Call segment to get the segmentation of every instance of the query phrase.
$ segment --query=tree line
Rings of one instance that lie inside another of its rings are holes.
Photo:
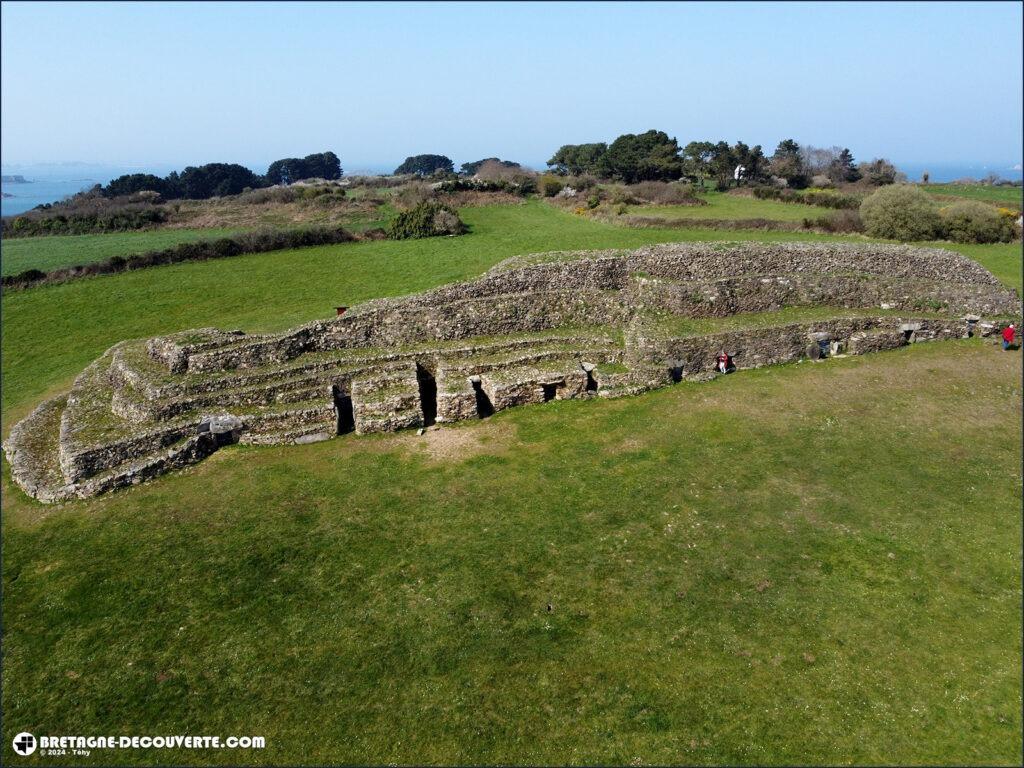
[[[722,189],[733,183],[737,167],[742,166],[742,182],[764,184],[779,180],[789,187],[800,189],[816,184],[856,182],[863,179],[876,186],[897,181],[898,173],[890,161],[880,159],[858,164],[848,148],[833,147],[828,149],[800,145],[792,139],[781,140],[771,157],[766,156],[761,145],[749,146],[741,141],[731,145],[725,141],[692,141],[684,147],[663,131],[651,130],[641,134],[627,134],[620,136],[611,143],[566,144],[558,149],[547,164],[555,173],[570,175],[591,175],[632,184],[644,181],[672,181],[683,179],[702,185],[710,181]]]
[[[247,189],[254,189],[313,178],[332,180],[340,179],[343,173],[337,154],[329,151],[299,158],[284,158],[271,163],[265,175],[259,175],[244,166],[236,164],[218,163],[186,167],[180,174],[176,171],[163,178],[150,174],[129,174],[118,177],[101,189],[104,197],[119,197],[152,190],[167,199],[203,199],[238,194]]]
[[[562,145],[546,163],[554,173],[565,175],[590,175],[631,184],[647,181],[673,181],[683,179],[702,186],[710,183],[722,189],[734,182],[736,167],[743,166],[741,182],[756,184],[775,183],[797,189],[863,180],[878,186],[895,182],[899,174],[890,161],[881,159],[857,163],[849,148],[802,146],[792,139],[782,140],[769,157],[760,145],[750,146],[741,141],[692,141],[681,148],[676,138],[654,129],[640,134],[623,134],[609,144],[603,142]],[[151,174],[128,174],[113,180],[101,190],[105,197],[118,197],[153,190],[166,199],[204,199],[237,194],[243,191],[315,178],[337,180],[343,173],[338,155],[329,151],[300,158],[284,158],[273,162],[262,176],[239,164],[215,163],[190,167],[162,178]],[[395,175],[448,176],[456,174],[452,159],[441,154],[422,154],[409,157],[393,171]],[[461,164],[460,173],[466,176],[476,175],[483,166],[519,169],[518,163],[493,157]]]

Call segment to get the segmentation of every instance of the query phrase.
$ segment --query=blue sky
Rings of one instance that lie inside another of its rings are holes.
[[[333,149],[348,169],[391,166],[410,154],[437,151],[459,162],[494,155],[540,166],[560,144],[614,139],[618,134],[658,128],[687,141],[706,138],[761,143],[770,151],[781,138],[792,137],[804,144],[849,146],[857,158],[884,156],[905,162],[1020,161],[1022,137],[1022,12],[1020,3],[793,3],[305,4],[243,3],[55,4],[6,2],[2,6],[1,148],[4,164],[58,161],[186,165],[214,161],[242,162],[258,169],[272,159]]]

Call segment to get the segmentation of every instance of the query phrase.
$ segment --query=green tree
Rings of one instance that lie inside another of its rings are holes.
[[[713,154],[710,163],[710,168],[712,176],[715,180],[718,189],[723,190],[729,187],[730,183],[734,178],[735,169],[738,164],[737,157],[727,142],[719,141],[714,146]]]
[[[692,141],[682,150],[684,172],[696,185],[703,186],[705,181],[711,174],[711,162],[715,154],[715,144],[708,141]]]
[[[413,174],[423,176],[431,175],[439,171],[450,173],[454,173],[454,166],[452,160],[446,156],[434,154],[422,154],[408,157],[394,172],[395,175]]]
[[[129,195],[144,191],[154,191],[168,198],[169,186],[165,180],[152,174],[129,174],[113,179],[102,191],[103,195],[108,198]]]
[[[791,139],[785,139],[779,143],[771,159],[770,168],[772,174],[785,180],[790,187],[801,189],[807,187],[810,180],[801,155],[800,146],[797,142]]]
[[[332,152],[327,152],[308,155],[304,158],[286,158],[275,161],[269,165],[266,175],[266,183],[271,184],[289,183],[310,178],[321,178],[329,180],[341,179],[342,171],[339,158]]]
[[[181,196],[190,199],[205,199],[215,196],[224,196],[238,194],[246,188],[254,188],[264,186],[263,179],[248,169],[237,164],[212,163],[197,167],[186,167],[180,176]]]
[[[547,163],[556,173],[576,175],[587,174],[596,174],[600,171],[599,164],[609,147],[605,142],[574,145],[563,145]]]
[[[620,180],[628,184],[649,180],[661,180],[668,181],[678,179],[682,175],[683,165],[677,140],[661,131],[650,130],[642,134],[626,134],[619,137],[610,145],[598,164],[602,176]]]
[[[460,166],[460,173],[464,175],[471,176],[475,175],[484,164],[490,162],[499,164],[507,168],[518,168],[519,164],[512,161],[502,160],[495,157],[486,158],[476,161],[464,163]]]
[[[844,148],[832,162],[827,170],[828,177],[835,183],[849,183],[858,181],[861,177],[861,174],[857,167],[852,154],[848,148]]]
[[[744,178],[749,181],[755,183],[762,183],[768,180],[770,176],[770,164],[768,159],[764,154],[761,145],[756,145],[750,148],[746,154],[739,162],[745,166],[746,170]]]

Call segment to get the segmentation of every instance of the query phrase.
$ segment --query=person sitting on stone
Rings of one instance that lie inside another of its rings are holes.
[[[1014,343],[1015,337],[1015,325],[1011,322],[1002,332],[1002,346],[1003,350],[1009,350]]]
[[[729,372],[732,367],[732,362],[730,356],[722,349],[716,358],[716,366],[719,372],[724,374]]]

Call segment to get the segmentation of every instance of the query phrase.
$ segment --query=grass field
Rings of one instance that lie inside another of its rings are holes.
[[[894,352],[758,370],[615,401],[555,402],[433,432],[344,438],[307,446],[226,448],[194,468],[120,494],[53,508],[30,502],[3,473],[3,757],[6,764],[43,764],[38,755],[18,763],[8,745],[15,733],[264,735],[265,752],[96,753],[82,762],[245,763],[1017,763],[1021,762],[1021,357],[976,340],[917,345]],[[505,257],[532,251],[636,246],[665,240],[834,240],[815,234],[634,229],[604,224],[535,203],[462,210],[473,233],[458,238],[350,244],[163,267],[7,294],[3,303],[3,432],[47,394],[64,390],[85,365],[116,341],[201,326],[271,330],[330,315],[334,304],[413,291],[478,274]],[[987,265],[1010,285],[1021,285],[1020,246],[949,246]]]
[[[792,222],[798,222],[806,218],[817,218],[831,213],[831,209],[822,207],[760,199],[750,196],[742,196],[719,192],[709,191],[700,196],[709,203],[705,206],[628,206],[627,213],[631,215],[649,216],[671,219],[713,219],[718,220],[741,219],[762,219]]]
[[[556,402],[429,433],[342,439],[306,446],[225,449],[193,470],[114,496],[53,510],[29,503],[4,480],[4,739],[16,733],[203,733],[264,735],[265,752],[117,752],[116,761],[303,763],[921,763],[1021,763],[1021,389],[1019,356],[975,340],[918,346],[891,353],[758,370],[618,401]]]
[[[930,184],[928,185],[920,185],[927,193],[939,196],[959,197],[978,200],[1011,207],[1021,208],[1024,191],[1021,187],[1001,187],[981,185],[949,184]]]
[[[31,268],[47,271],[59,268],[86,264],[104,260],[113,256],[122,256],[152,250],[158,250],[182,243],[227,236],[240,231],[228,229],[159,229],[142,231],[104,234],[16,238],[3,239],[0,249],[0,272],[4,275],[17,274]]]

